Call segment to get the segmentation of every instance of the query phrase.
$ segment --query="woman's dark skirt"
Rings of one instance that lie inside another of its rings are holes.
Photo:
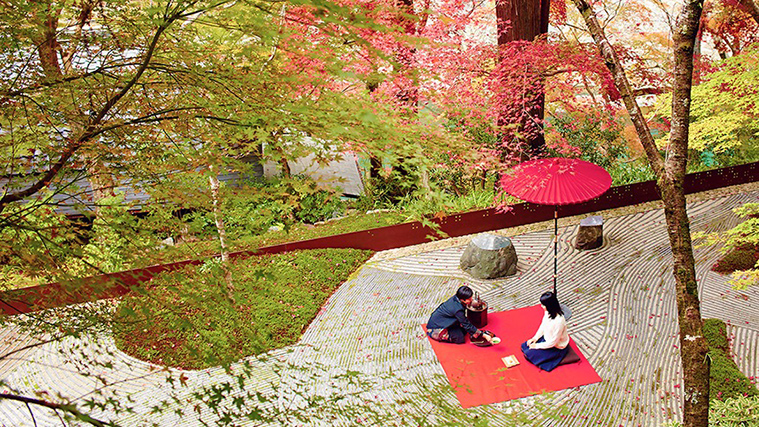
[[[568,346],[563,349],[554,348],[544,349],[530,349],[525,341],[521,346],[522,351],[527,360],[541,369],[545,371],[551,371],[556,368],[566,355],[569,350]],[[545,341],[542,336],[537,342],[540,343]]]

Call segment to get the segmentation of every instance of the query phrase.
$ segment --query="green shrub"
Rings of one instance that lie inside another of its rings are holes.
[[[476,189],[469,191],[466,195],[459,197],[452,197],[451,204],[451,212],[456,213],[467,212],[472,210],[488,208],[494,206],[496,197],[497,196],[491,181],[490,185],[486,185],[484,189]]]
[[[718,319],[705,319],[703,328],[705,336],[709,344],[709,356],[711,361],[710,378],[710,400],[722,400],[744,396],[758,396],[759,392],[746,376],[739,370],[730,355],[730,349],[726,331],[726,326],[724,322]]]
[[[759,53],[759,42],[745,46],[742,54],[714,63],[711,71],[703,74],[701,84],[693,86],[690,108],[689,125],[689,172],[694,165],[698,169],[709,167],[721,167],[752,162],[758,157],[757,144],[759,133],[759,123],[756,118],[759,107],[759,93],[756,89],[759,74],[756,65],[756,58]],[[657,97],[654,114],[668,122],[671,113],[672,93],[666,93]],[[664,142],[669,136],[668,129],[657,140]]]
[[[81,248],[84,242],[85,232],[81,226],[68,219],[65,215],[57,213],[44,201],[31,201],[27,204],[13,203],[5,207],[0,218],[0,289],[10,289],[41,284],[46,282],[60,280],[58,276],[51,274],[59,266],[74,258],[82,258]]]
[[[601,166],[609,172],[614,186],[636,183],[655,179],[654,174],[645,156],[633,159],[622,136],[623,125],[621,121],[607,113],[581,114],[568,114],[551,118],[549,131],[558,135],[557,140],[580,150],[579,158]],[[549,155],[561,157],[576,157],[576,153],[567,153],[559,147],[548,149]]]
[[[749,244],[745,244],[731,249],[720,258],[712,267],[713,271],[723,274],[728,274],[736,271],[749,270],[754,268],[759,258],[759,247]]]
[[[301,222],[313,224],[314,223],[336,217],[345,212],[345,205],[334,191],[330,191],[322,189],[302,195],[299,208],[296,212],[296,216]]]
[[[654,180],[655,176],[648,162],[645,158],[640,158],[633,161],[623,158],[622,158],[607,169],[612,178],[613,185],[616,186]]]
[[[759,269],[757,265],[759,258],[759,203],[747,203],[732,210],[737,216],[745,219],[732,229],[719,233],[715,232],[711,233],[698,232],[693,234],[694,241],[698,241],[698,247],[722,244],[720,251],[723,257],[712,266],[713,270],[722,273],[732,273],[732,278],[728,283],[738,290],[759,283]]]
[[[402,200],[406,199],[419,188],[417,186],[418,176],[407,171],[408,168],[398,166],[390,170],[388,174],[381,173],[377,176],[373,176],[369,181],[365,183],[364,193],[359,197],[357,204],[358,208],[365,211],[393,207],[399,205]]]
[[[47,250],[55,250],[55,256],[64,255],[72,242],[82,243],[82,229],[64,214],[56,212],[54,207],[43,201],[31,201],[25,204],[17,203],[11,203],[3,209],[0,219],[0,240],[6,244],[18,243],[23,248],[41,248]],[[6,253],[7,248],[4,244],[0,253],[0,261],[4,263],[12,262],[17,258]]]
[[[283,225],[287,230],[298,222],[313,223],[331,218],[344,212],[344,204],[335,190],[319,188],[312,178],[304,176],[295,176],[288,178],[278,177],[270,179],[250,181],[239,187],[222,186],[220,213],[223,218],[228,238],[233,239],[265,233],[274,225]],[[188,214],[187,221],[190,233],[199,237],[209,237],[216,234],[215,215],[210,206],[203,209],[198,209]]]
[[[617,163],[618,159],[627,157],[627,147],[621,136],[623,125],[621,121],[604,112],[599,112],[580,114],[568,114],[553,116],[549,121],[551,130],[558,133],[562,142],[580,150],[582,159],[593,163],[607,169],[611,168]],[[550,156],[566,157],[566,153],[560,149],[549,147],[548,152]]]
[[[453,153],[444,153],[439,155],[435,159],[435,167],[429,171],[429,180],[432,186],[437,188],[453,197],[465,197],[474,192],[480,192],[494,189],[494,184],[498,177],[498,174],[490,170],[490,166],[485,159],[481,160],[468,158],[463,156],[458,156]]]
[[[711,399],[710,403],[709,414],[709,426],[716,427],[754,427],[759,425],[759,396],[749,397],[740,396],[740,397],[725,399],[724,401]],[[665,424],[666,427],[681,427],[684,425],[680,422],[670,422]]]
[[[723,401],[717,400],[712,400],[710,405],[709,426],[726,427],[751,427],[759,425],[759,396],[754,396],[750,397],[741,396],[727,399]]]
[[[87,274],[96,274],[101,272],[110,273],[128,269],[134,260],[150,252],[158,245],[160,240],[156,234],[142,224],[142,220],[127,210],[129,206],[125,203],[123,195],[114,196],[99,201],[100,206],[93,222],[88,243],[83,248],[85,262],[92,266],[96,266],[98,271],[87,270]]]

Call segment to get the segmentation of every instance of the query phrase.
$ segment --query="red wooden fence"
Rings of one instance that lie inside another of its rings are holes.
[[[17,314],[122,295],[161,272],[174,270],[184,266],[201,264],[204,260],[185,260],[175,263],[158,265],[145,268],[84,278],[68,283],[56,283],[21,289],[0,292],[0,311],[6,314]],[[418,222],[407,223],[362,231],[282,244],[261,248],[257,251],[234,252],[230,257],[244,257],[264,253],[277,253],[300,249],[335,248],[352,248],[379,251],[427,242],[436,232]],[[509,212],[500,212],[492,208],[448,216],[431,221],[439,225],[441,231],[452,237],[518,226],[553,219],[555,207],[528,203],[516,204]],[[659,200],[660,196],[654,180],[614,187],[598,198],[584,203],[558,207],[558,217],[566,217]],[[759,180],[759,162],[686,175],[685,192],[690,194]]]

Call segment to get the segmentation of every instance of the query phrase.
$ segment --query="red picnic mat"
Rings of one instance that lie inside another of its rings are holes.
[[[532,337],[539,326],[543,315],[540,305],[502,312],[488,313],[488,323],[483,329],[491,331],[503,340],[500,344],[489,347],[478,347],[466,340],[465,344],[458,345],[429,340],[462,406],[466,408],[503,401],[600,382],[600,377],[577,347],[574,341],[570,339],[570,345],[580,358],[580,362],[557,367],[551,372],[542,371],[525,359],[520,347],[521,343]],[[501,359],[510,355],[515,355],[520,364],[508,369]]]

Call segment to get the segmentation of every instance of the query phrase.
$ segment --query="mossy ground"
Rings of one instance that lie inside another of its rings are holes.
[[[722,274],[729,274],[735,271],[737,271],[753,269],[759,259],[759,246],[753,245],[744,245],[732,249],[724,255],[713,265],[712,270]]]
[[[710,380],[710,399],[723,401],[729,398],[734,398],[744,396],[750,397],[759,395],[759,391],[749,378],[740,371],[730,355],[730,348],[726,332],[726,326],[724,322],[718,319],[705,319],[703,330],[709,344],[709,356],[711,361]]]
[[[372,252],[350,249],[320,249],[254,257],[230,262],[229,270],[234,287],[233,302],[227,297],[225,273],[218,265],[191,267],[164,274],[153,280],[149,286],[124,298],[118,307],[114,331],[118,348],[140,359],[163,365],[188,369],[199,369],[231,362],[295,343],[332,293],[371,256]]]

